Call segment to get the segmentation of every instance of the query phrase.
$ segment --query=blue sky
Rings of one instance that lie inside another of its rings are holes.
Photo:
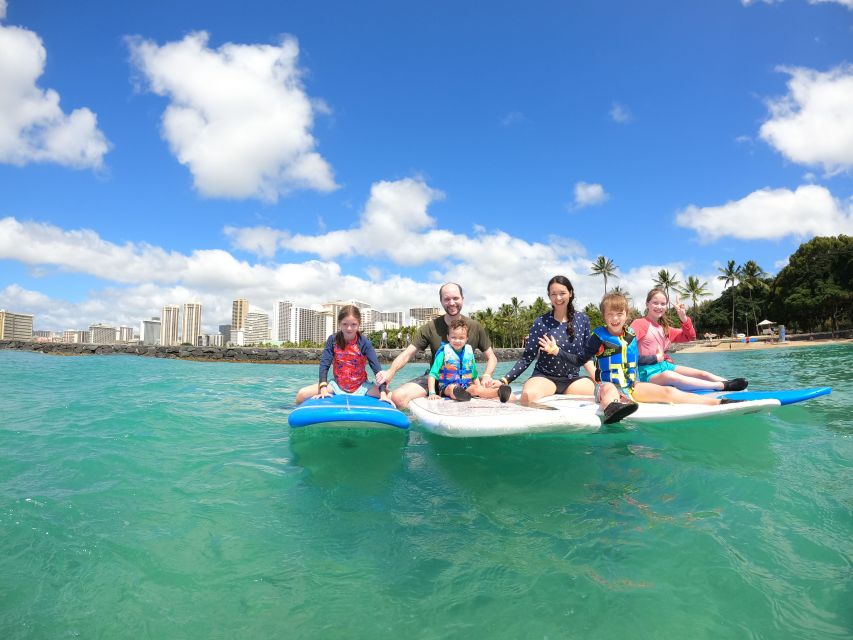
[[[355,297],[386,311],[436,303],[438,283],[451,279],[465,286],[467,312],[517,298],[531,303],[556,272],[571,277],[581,305],[599,300],[604,284],[587,273],[597,255],[606,255],[620,267],[618,284],[640,298],[660,268],[698,277],[719,293],[718,268],[729,260],[754,260],[774,274],[800,243],[814,236],[853,232],[853,0],[468,3],[334,2],[81,2],[0,0],[0,308],[36,314],[36,329],[83,328],[96,321],[136,325],[166,304],[201,300],[207,330],[227,321],[234,296],[268,311],[277,298],[308,305]]]

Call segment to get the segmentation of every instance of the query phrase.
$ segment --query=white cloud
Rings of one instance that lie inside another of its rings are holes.
[[[802,185],[794,191],[786,189],[760,189],[737,201],[732,201],[720,206],[702,207],[691,205],[676,214],[676,224],[695,230],[702,241],[712,241],[728,236],[744,240],[779,239],[788,236],[807,238],[819,235],[853,234],[853,205],[840,202],[825,188],[817,185]]]
[[[0,259],[16,260],[29,265],[56,265],[68,271],[90,274],[114,282],[132,283],[149,281],[162,282],[173,280],[173,273],[184,271],[187,257],[144,244],[131,244],[118,245],[103,240],[93,231],[84,229],[67,231],[48,224],[33,222],[21,222],[12,217],[0,218]]]
[[[556,236],[532,243],[497,230],[480,227],[470,235],[437,228],[426,208],[443,195],[418,179],[403,180],[375,183],[356,227],[315,236],[296,236],[269,228],[227,229],[225,234],[242,249],[253,250],[269,260],[272,249],[268,238],[275,238],[278,248],[316,254],[320,259],[301,262],[252,264],[220,249],[203,249],[184,254],[141,243],[113,244],[89,230],[68,230],[40,222],[23,222],[11,217],[0,219],[0,260],[15,260],[36,269],[48,267],[102,278],[106,288],[91,291],[87,299],[77,303],[45,298],[12,284],[0,298],[8,308],[44,316],[37,324],[45,328],[82,328],[93,322],[132,324],[159,312],[163,305],[197,299],[204,305],[203,322],[210,331],[228,320],[231,300],[239,296],[266,310],[278,299],[287,298],[303,305],[315,305],[333,298],[356,298],[390,311],[437,302],[438,286],[445,281],[458,281],[465,287],[467,312],[502,304],[510,294],[529,304],[538,296],[545,296],[544,286],[554,274],[564,274],[574,282],[580,307],[601,297],[597,280],[587,276],[591,260],[582,246],[570,239]],[[357,276],[346,272],[331,258],[352,255],[366,256],[387,262],[372,264]],[[393,265],[423,264],[419,276],[403,275]]]
[[[0,19],[1,19],[5,18],[7,9],[7,4],[6,0],[0,0]]]
[[[435,300],[437,284],[446,281],[459,281],[465,287],[467,307],[476,309],[505,302],[508,290],[528,302],[545,293],[544,286],[548,279],[558,273],[566,274],[574,283],[579,299],[597,299],[595,284],[584,275],[589,269],[584,247],[567,238],[551,237],[545,242],[530,242],[513,237],[502,231],[474,225],[471,235],[435,228],[436,222],[428,213],[428,206],[444,195],[417,178],[378,182],[372,185],[370,196],[357,223],[353,228],[314,235],[291,235],[286,231],[264,228],[230,229],[226,230],[236,248],[255,251],[261,256],[269,257],[268,239],[277,237],[280,249],[317,255],[325,261],[338,257],[362,256],[387,259],[400,266],[434,264],[437,268],[426,275],[431,282],[423,284],[428,293],[428,301]],[[401,291],[392,295],[396,299],[407,300],[411,306],[421,306],[425,301]],[[372,281],[377,272],[371,268],[367,273]],[[387,286],[394,279],[385,278],[380,284]]]
[[[808,0],[808,4],[834,3],[841,4],[849,9],[853,9],[853,0]],[[741,0],[742,5],[749,6],[760,2],[766,4],[773,4],[782,2],[784,0]]]
[[[101,168],[104,156],[109,150],[109,143],[97,126],[97,115],[87,108],[79,108],[66,115],[60,108],[60,95],[53,89],[44,90],[37,86],[37,80],[43,74],[47,55],[41,39],[34,32],[21,28],[0,25],[0,140],[0,162],[23,165],[33,162],[52,162],[74,168]],[[0,0],[0,19],[5,16],[6,4]]]
[[[595,183],[577,182],[574,187],[574,208],[578,209],[589,206],[601,204],[609,199],[610,196],[605,191],[601,184]]]
[[[779,68],[790,76],[788,83],[789,93],[783,97],[768,102],[771,118],[760,127],[760,136],[791,161],[807,165],[820,165],[830,174],[853,167],[853,65],[841,65],[827,72],[821,72],[805,68]]]
[[[622,124],[627,124],[633,122],[634,118],[632,113],[628,107],[619,103],[614,102],[611,107],[609,114],[613,121]]]
[[[853,0],[809,0],[809,4],[832,3],[837,3],[843,5],[849,9],[853,9]]]
[[[140,38],[128,40],[133,62],[146,78],[151,91],[171,99],[162,119],[162,133],[178,160],[189,168],[198,192],[207,197],[243,198],[254,197],[273,202],[294,189],[333,190],[337,188],[330,165],[316,150],[316,142],[311,133],[315,112],[326,113],[330,111],[326,103],[308,98],[302,83],[303,72],[298,66],[299,45],[294,38],[284,37],[279,46],[226,44],[215,50],[208,47],[208,34],[199,32],[162,46]]]
[[[268,258],[274,257],[280,243],[290,237],[288,233],[279,231],[266,226],[237,228],[228,226],[224,230],[225,235],[231,239],[233,248]]]

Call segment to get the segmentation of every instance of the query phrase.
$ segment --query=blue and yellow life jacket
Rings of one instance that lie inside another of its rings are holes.
[[[596,328],[593,332],[600,340],[602,344],[596,357],[596,380],[602,382],[610,382],[626,391],[632,389],[637,379],[639,353],[635,334],[629,326],[624,329],[622,336],[613,336],[604,326]]]
[[[473,371],[475,364],[475,359],[473,350],[470,345],[466,344],[460,356],[452,347],[449,343],[443,343],[444,359],[443,365],[440,371],[438,380],[439,384],[446,386],[452,384],[456,384],[466,388],[473,382]]]

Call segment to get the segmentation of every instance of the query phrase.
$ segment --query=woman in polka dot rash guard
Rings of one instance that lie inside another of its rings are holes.
[[[548,282],[547,291],[553,309],[535,320],[529,332],[524,353],[502,380],[503,384],[509,384],[525,371],[535,359],[536,363],[532,376],[524,383],[520,403],[526,404],[548,395],[559,394],[576,394],[591,395],[595,392],[593,378],[580,376],[578,367],[569,363],[563,356],[569,353],[580,356],[591,332],[589,320],[586,314],[573,310],[574,290],[569,279],[558,274]],[[588,362],[585,366],[592,376],[591,366]]]

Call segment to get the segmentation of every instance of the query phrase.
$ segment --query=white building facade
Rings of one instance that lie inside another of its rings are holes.
[[[144,320],[140,322],[139,338],[142,345],[151,346],[159,345],[160,341],[161,321],[159,317],[153,317],[149,320]]]
[[[173,346],[179,344],[179,313],[180,309],[178,305],[165,305],[161,312],[160,345],[165,346]]]
[[[117,327],[104,324],[94,324],[89,326],[90,343],[95,344],[102,344],[107,345],[112,344],[116,344],[117,331]]]
[[[199,338],[201,334],[201,321],[202,305],[199,303],[192,302],[183,304],[182,341],[197,346],[199,343]]]
[[[243,345],[256,345],[270,341],[269,320],[269,315],[261,311],[253,310],[246,313],[245,324],[243,330]]]
[[[33,315],[16,313],[4,310],[0,310],[0,339],[29,340],[33,340]]]

